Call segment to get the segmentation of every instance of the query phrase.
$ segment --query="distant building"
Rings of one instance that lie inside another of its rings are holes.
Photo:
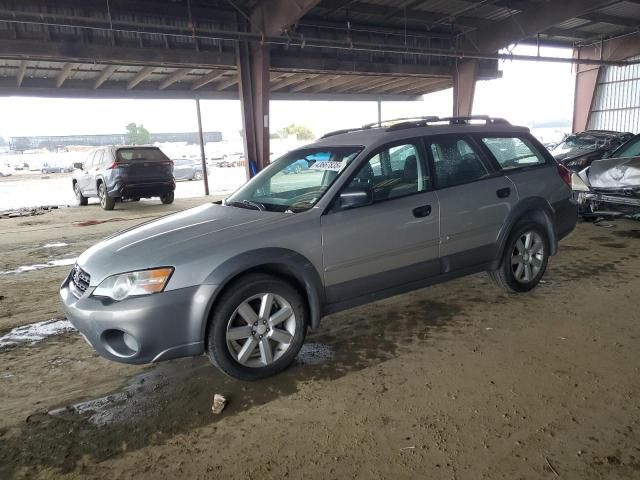
[[[12,151],[24,151],[24,150],[45,148],[49,150],[54,151],[64,147],[77,145],[86,146],[92,146],[121,145],[127,143],[127,134],[105,134],[103,135],[78,135],[56,136],[36,136],[10,137],[9,143]],[[187,133],[150,133],[151,143],[180,142],[184,142],[188,144],[195,144],[199,143],[199,137],[197,132],[191,132]],[[221,132],[210,131],[203,133],[205,143],[222,141],[222,136]]]

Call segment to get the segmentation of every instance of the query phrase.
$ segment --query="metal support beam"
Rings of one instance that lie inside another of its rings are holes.
[[[258,43],[238,42],[237,49],[239,88],[242,112],[245,159],[247,174],[249,178],[268,165],[270,152],[269,121],[270,78],[269,69],[270,56],[269,47]]]
[[[16,85],[19,89],[21,86],[25,76],[27,66],[27,62],[26,60],[22,60],[20,64],[16,78]]]
[[[224,81],[216,85],[215,86],[215,90],[218,91],[222,91],[228,88],[237,84],[238,84],[239,80],[239,74],[234,73]]]
[[[187,77],[194,69],[177,69],[162,82],[159,87],[160,90],[163,90]]]
[[[478,62],[474,61],[469,61],[458,65],[454,76],[453,83],[454,87],[453,92],[453,116],[466,116],[471,115],[473,105],[478,68]]]
[[[493,52],[524,39],[532,37],[566,20],[580,16],[615,2],[611,0],[564,0],[566,1],[536,2],[533,6],[523,9],[520,13],[510,16],[501,22],[489,24],[474,31],[469,34],[470,42],[469,48],[484,52]]]
[[[215,70],[211,72],[194,81],[191,87],[191,90],[196,90],[201,88],[206,85],[222,78],[222,77],[228,72],[224,71]]]
[[[117,70],[119,66],[113,65],[108,65],[100,74],[95,81],[93,85],[93,90],[97,89],[114,74]]]
[[[71,63],[66,63],[56,78],[55,84],[56,88],[60,88],[69,76],[75,64]]]
[[[320,2],[320,0],[298,0],[294,1],[286,0],[261,0],[254,10],[251,15],[251,23],[252,31],[263,33],[267,36],[277,35],[289,30],[291,26],[295,24],[308,12]]]
[[[381,126],[382,122],[382,101],[383,100],[379,99],[377,101],[378,120],[378,126]]]
[[[127,84],[127,89],[130,90],[136,87],[140,83],[150,76],[154,71],[156,67],[152,66],[148,66],[141,69]]]
[[[205,191],[205,195],[209,195],[209,191],[208,176],[206,160],[205,152],[205,148],[202,124],[200,104],[200,99],[196,97],[196,107],[198,124],[198,128],[200,148],[202,166],[203,172],[203,176]]]

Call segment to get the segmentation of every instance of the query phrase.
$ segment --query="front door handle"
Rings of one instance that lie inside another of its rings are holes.
[[[510,196],[511,191],[509,187],[505,187],[505,188],[498,189],[496,192],[497,197],[500,198],[506,198]]]
[[[418,207],[417,207],[412,210],[413,215],[418,218],[429,216],[431,212],[431,205],[426,205]]]

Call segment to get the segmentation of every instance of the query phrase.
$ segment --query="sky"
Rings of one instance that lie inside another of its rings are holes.
[[[126,124],[131,122],[142,123],[151,133],[197,131],[195,102],[191,100],[147,100],[69,99],[13,97],[2,97],[0,101],[0,136],[55,135],[116,133],[124,132]],[[515,61],[500,61],[503,78],[477,82],[473,113],[503,117],[515,124],[530,126],[549,121],[560,121],[569,125],[573,106],[574,77],[570,64]],[[271,101],[271,132],[293,123],[307,125],[318,137],[328,131],[356,126],[377,121],[377,106],[376,102]],[[410,102],[383,102],[382,111],[383,119],[413,116],[436,115],[450,115],[452,110],[452,89],[424,96],[421,100]],[[237,137],[242,127],[240,104],[237,100],[202,100],[203,129],[223,132],[224,137]],[[571,50],[543,48],[540,54],[548,56],[571,56]],[[535,47],[519,46],[512,53],[532,55],[536,53]]]

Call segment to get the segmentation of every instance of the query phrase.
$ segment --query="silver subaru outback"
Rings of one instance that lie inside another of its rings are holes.
[[[323,315],[473,273],[487,271],[498,286],[514,292],[526,292],[535,287],[543,275],[550,255],[557,253],[558,241],[575,228],[577,214],[570,187],[570,172],[556,162],[526,128],[512,126],[504,120],[485,117],[421,118],[330,133],[315,143],[289,153],[274,162],[219,205],[212,203],[158,219],[108,237],[82,254],[61,287],[60,296],[68,318],[102,356],[118,362],[145,363],[203,354],[228,375],[247,380],[273,375],[290,365],[301,347],[308,329],[317,329]],[[304,166],[292,173],[294,164]]]

